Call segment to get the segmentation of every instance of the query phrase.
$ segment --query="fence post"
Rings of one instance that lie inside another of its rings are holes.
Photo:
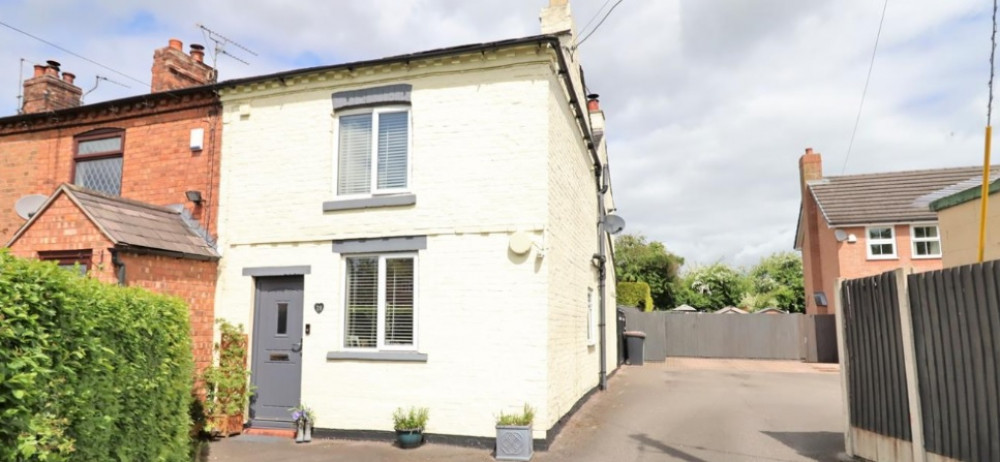
[[[910,424],[914,462],[923,462],[927,459],[924,440],[922,411],[918,385],[914,335],[911,308],[909,298],[907,275],[913,270],[899,268],[893,271],[895,273],[903,352],[904,363],[910,413]]]
[[[855,457],[852,427],[851,424],[848,378],[849,373],[844,315],[842,295],[842,290],[844,279],[839,277],[835,283],[834,298],[836,330],[838,354],[840,366],[840,376],[842,392],[845,440],[845,452],[851,458]]]

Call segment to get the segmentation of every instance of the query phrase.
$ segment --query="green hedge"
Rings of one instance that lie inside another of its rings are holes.
[[[621,305],[631,306],[641,308],[645,311],[653,311],[653,303],[650,286],[644,282],[619,282],[616,287],[617,297],[617,303]]]
[[[188,461],[191,393],[193,368],[187,308],[181,300],[140,290],[109,285],[75,275],[52,264],[15,258],[0,250],[0,460],[53,461]]]

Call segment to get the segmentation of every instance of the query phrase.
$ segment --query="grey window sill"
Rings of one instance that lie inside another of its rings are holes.
[[[416,194],[406,193],[404,194],[396,194],[354,199],[337,200],[327,201],[323,202],[323,211],[325,212],[386,207],[394,207],[414,205],[416,202]]]
[[[404,362],[427,362],[428,355],[424,353],[405,351],[332,351],[327,353],[326,360],[348,360],[371,361]]]

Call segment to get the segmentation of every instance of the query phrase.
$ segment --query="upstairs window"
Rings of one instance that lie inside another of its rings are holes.
[[[867,250],[869,259],[893,259],[897,258],[896,251],[894,230],[893,226],[873,226],[867,228],[866,232],[867,240]]]
[[[110,195],[121,196],[121,189],[123,154],[123,132],[115,130],[77,137],[74,161],[74,184]]]
[[[941,245],[938,225],[915,225],[911,227],[911,233],[912,249],[914,258],[941,258]]]
[[[408,188],[409,165],[409,108],[385,107],[358,113],[339,115],[338,170],[337,195],[369,195],[404,191]]]

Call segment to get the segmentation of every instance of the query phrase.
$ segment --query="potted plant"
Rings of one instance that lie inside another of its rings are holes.
[[[402,448],[407,449],[416,447],[423,443],[423,431],[429,418],[429,410],[426,408],[420,408],[412,407],[406,412],[400,407],[393,413],[394,428],[396,432],[398,445]]]
[[[534,409],[526,403],[521,413],[511,414],[500,413],[496,420],[496,433],[495,456],[497,460],[516,461],[530,461],[533,455],[532,425],[534,416]]]
[[[291,409],[293,419],[296,424],[296,432],[295,441],[298,443],[307,442],[311,442],[311,434],[315,419],[315,415],[312,409],[302,403],[299,406]]]

